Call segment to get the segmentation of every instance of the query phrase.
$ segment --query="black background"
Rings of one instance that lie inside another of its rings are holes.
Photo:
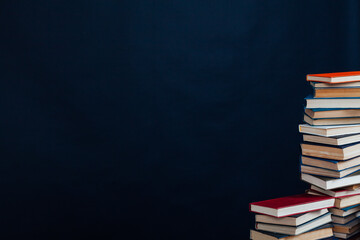
[[[246,239],[253,224],[253,215],[248,212],[249,202],[300,193],[307,187],[299,178],[298,166],[300,150],[297,124],[301,122],[304,97],[312,91],[305,80],[305,74],[354,70],[360,70],[359,45],[359,3],[355,1],[183,1],[44,1],[0,1],[1,48],[0,77],[1,118],[0,219],[1,233],[8,239],[87,239],[91,238],[108,239]]]

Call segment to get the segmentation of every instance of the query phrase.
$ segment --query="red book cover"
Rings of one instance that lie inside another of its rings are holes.
[[[360,78],[360,71],[352,71],[348,72],[340,72],[330,73],[312,74],[307,74],[307,78],[306,76],[307,81],[311,81],[324,82],[320,79],[314,80],[309,79],[309,77],[318,77],[331,79],[335,79],[341,77],[359,76],[359,80]],[[351,81],[343,81],[345,82],[360,81],[358,80],[353,80]],[[323,81],[331,84],[332,82],[327,81]],[[342,83],[340,82],[335,82],[338,83]]]
[[[300,205],[303,205],[316,202],[320,202],[325,200],[334,199],[333,197],[329,196],[322,196],[312,195],[304,193],[305,194],[301,194],[284,197],[273,199],[262,201],[250,203],[250,211],[254,212],[256,212],[251,210],[251,206],[256,206],[265,207],[278,210],[284,208]],[[308,212],[309,210],[305,208],[304,208],[302,212],[298,212],[291,214],[290,215]],[[325,207],[317,209],[313,209],[310,211],[313,211],[331,207],[334,207],[332,206],[325,206]]]

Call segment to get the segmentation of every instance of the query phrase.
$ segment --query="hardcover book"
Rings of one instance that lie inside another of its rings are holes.
[[[306,81],[323,82],[332,84],[335,83],[344,83],[351,82],[360,81],[360,71],[352,71],[350,72],[338,72],[332,73],[312,74],[307,74],[306,79],[308,80]]]
[[[336,170],[331,170],[323,168],[310,166],[302,164],[301,167],[301,172],[304,173],[315,175],[328,177],[335,178],[342,178],[347,176],[360,170],[360,166],[352,167],[353,168],[348,168],[344,170],[340,171]]]
[[[347,160],[356,157],[360,155],[360,142],[339,146],[334,146],[322,144],[314,143],[309,143],[305,142],[301,144],[302,154],[308,156],[314,157],[323,158],[334,160]]]
[[[331,214],[332,213],[328,213],[326,214],[321,216],[299,226],[287,226],[274,224],[260,223],[256,223],[256,229],[259,230],[274,232],[283,234],[294,235],[298,235],[306,232],[319,227],[332,221]]]
[[[250,239],[257,240],[310,240],[315,240],[322,239],[333,236],[333,233],[332,226],[328,224],[321,227],[302,234],[295,236],[291,236],[283,234],[276,233],[258,230],[250,230]]]
[[[328,209],[321,209],[323,210],[314,211],[306,213],[294,215],[286,217],[279,218],[261,214],[256,214],[255,217],[255,221],[258,222],[274,224],[292,226],[298,226],[303,224],[314,219],[323,215],[329,212]]]
[[[303,134],[303,141],[308,142],[313,142],[322,144],[339,146],[353,143],[358,142],[360,142],[360,134],[355,134],[336,136],[330,137],[326,137],[313,135]]]
[[[314,126],[307,124],[300,124],[299,127],[299,131],[300,133],[309,134],[327,137],[339,136],[351,134],[359,134],[360,132],[360,124],[352,125],[347,125],[327,126]]]
[[[312,109],[306,109],[305,107],[305,113],[312,118],[316,119],[329,118],[339,118],[356,117],[360,117],[360,109],[326,109],[322,108]]]
[[[257,202],[255,202],[250,204],[250,209],[252,212],[264,214],[276,217],[283,217],[322,209],[329,208],[334,206],[334,198],[327,196],[316,196],[307,194],[303,193],[305,194],[301,194],[284,197]]]
[[[360,195],[352,195],[354,196],[350,196],[338,198],[335,199],[335,207],[340,209],[360,204]]]
[[[335,125],[360,124],[360,118],[337,118],[319,119],[314,119],[310,117],[306,114],[304,114],[304,119],[303,117],[304,122],[309,124],[310,125],[319,126],[331,125]]]
[[[314,98],[341,98],[356,97],[360,97],[360,88],[341,88],[337,87],[339,88],[314,88]]]
[[[314,185],[311,185],[310,189],[326,195],[337,198],[342,197],[346,197],[350,196],[359,195],[360,193],[360,189],[350,190],[349,190],[345,188],[340,188],[332,190],[325,190],[321,188]]]
[[[302,173],[300,178],[304,181],[324,189],[327,190],[335,189],[344,187],[356,184],[360,184],[360,172],[356,172],[346,177],[338,179],[331,178],[318,176]]]
[[[358,213],[360,210],[360,205],[354,205],[352,206],[340,209],[336,208],[330,208],[329,210],[332,214],[337,216],[344,217],[348,216],[354,213]]]
[[[360,98],[314,98],[310,96],[305,98],[306,104],[306,108],[311,108],[309,109],[318,108],[327,108],[325,109],[332,108],[339,108],[341,109],[346,108],[344,109],[351,108],[359,108],[360,104]]]
[[[332,215],[332,221],[333,223],[342,224],[346,224],[355,219],[358,217],[357,213],[352,213],[354,214],[351,214],[345,217],[335,216],[337,215]]]
[[[357,218],[353,220],[346,224],[341,224],[333,223],[333,230],[334,232],[350,234],[356,232],[360,229],[360,219]]]
[[[306,156],[301,156],[301,160],[302,164],[310,166],[318,167],[322,168],[336,171],[340,171],[360,165],[360,157],[356,157],[349,159],[345,161],[339,161],[322,158],[318,158]]]
[[[360,82],[353,82],[341,83],[333,84],[321,82],[310,82],[310,85],[315,88],[353,88],[360,87]]]

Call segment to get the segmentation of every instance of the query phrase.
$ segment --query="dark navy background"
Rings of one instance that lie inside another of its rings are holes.
[[[254,226],[253,217],[248,211],[249,202],[300,193],[307,187],[298,177],[299,138],[297,125],[302,119],[303,98],[312,91],[305,81],[305,73],[316,73],[355,70],[360,70],[359,45],[359,3],[355,1],[152,1],[44,1],[1,1],[0,6],[0,90],[1,118],[0,219],[1,233],[8,239],[82,239],[96,238],[105,239],[248,239],[249,228]]]

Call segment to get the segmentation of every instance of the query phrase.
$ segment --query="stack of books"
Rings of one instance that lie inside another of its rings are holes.
[[[306,102],[304,117],[305,124],[299,124],[299,131],[302,135],[303,141],[301,145],[301,179],[311,184],[304,194],[252,203],[250,205],[250,211],[255,212],[255,230],[250,230],[250,238],[255,240],[280,239],[287,240],[304,239],[360,239],[360,71],[356,72],[346,72],[319,74],[308,74],[307,78],[314,90],[313,95],[305,98]]]
[[[332,196],[335,200],[334,207],[329,209],[332,214],[332,220],[333,226],[334,236],[343,239],[347,239],[359,233],[360,225],[360,189],[359,185],[354,185],[354,186],[331,190],[325,190],[321,188],[314,185],[311,186],[307,193],[318,196]]]
[[[343,239],[348,239],[360,232],[359,203],[360,205],[360,190],[359,186],[360,182],[360,72],[344,72],[340,73],[318,74],[309,74],[307,78],[314,90],[313,96],[307,97],[304,118],[305,124],[299,125],[299,130],[303,137],[301,162],[301,179],[312,184],[307,193],[317,196],[330,196],[335,199],[334,208],[331,208],[334,236]]]
[[[250,230],[250,238],[256,240],[270,239],[295,240],[311,240],[328,238],[333,236],[331,212],[327,209],[333,207],[335,201],[333,197],[308,194],[305,193],[297,195],[274,199],[258,202],[250,203],[250,211],[256,213],[255,218],[255,230]]]

